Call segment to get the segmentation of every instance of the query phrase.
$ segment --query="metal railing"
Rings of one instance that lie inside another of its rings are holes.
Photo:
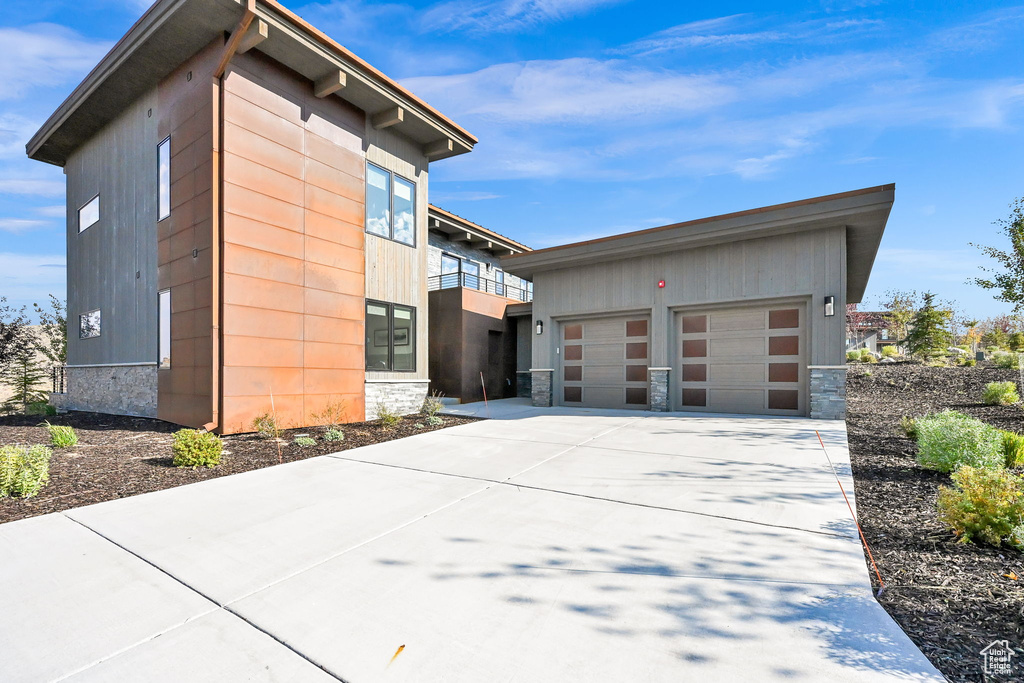
[[[428,276],[428,291],[457,288],[461,287],[473,289],[518,301],[527,302],[532,301],[532,292],[524,288],[516,287],[477,275],[463,272]]]
[[[61,394],[66,393],[66,371],[67,369],[65,365],[57,365],[51,367],[52,394],[53,393]]]

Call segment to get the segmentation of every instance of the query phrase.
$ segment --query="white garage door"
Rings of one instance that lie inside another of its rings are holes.
[[[559,374],[560,388],[558,403],[568,406],[645,409],[649,406],[648,387],[648,372],[650,352],[649,335],[649,320],[645,317],[601,318],[561,323],[561,345]]]
[[[806,330],[804,306],[797,304],[777,306],[696,311],[677,314],[677,334],[678,344],[675,374],[677,388],[673,401],[678,409],[716,412],[793,415],[806,415]]]

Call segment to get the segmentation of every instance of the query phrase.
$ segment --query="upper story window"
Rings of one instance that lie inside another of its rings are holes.
[[[101,313],[98,309],[80,315],[80,339],[96,338],[100,336],[101,318]]]
[[[389,371],[415,371],[416,359],[416,325],[415,308],[396,304],[368,300],[366,304],[365,333],[366,370]]]
[[[158,146],[158,221],[165,219],[170,216],[171,208],[171,180],[170,165],[171,161],[170,154],[170,137],[166,137]]]
[[[415,207],[416,184],[380,167],[368,162],[366,170],[365,223],[367,232],[400,242],[415,247],[416,224]]]
[[[79,209],[78,215],[79,233],[98,222],[100,217],[100,197],[98,194]]]

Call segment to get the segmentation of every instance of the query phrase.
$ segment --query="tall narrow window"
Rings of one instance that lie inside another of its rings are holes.
[[[390,173],[372,164],[367,164],[366,177],[366,230],[371,233],[385,237],[390,237],[391,214],[390,207]]]
[[[168,289],[159,292],[158,296],[159,314],[159,334],[158,367],[161,369],[166,369],[171,367],[171,291]]]
[[[367,301],[365,326],[366,332],[365,342],[366,370],[391,371],[415,371],[416,361],[416,323],[415,308],[382,302]]]
[[[80,315],[80,339],[86,339],[100,337],[101,319],[101,314],[100,310],[95,310]]]
[[[171,161],[170,138],[169,136],[158,145],[158,221],[166,218],[170,216],[171,208],[171,176],[170,167]]]
[[[495,289],[494,293],[500,296],[505,296],[504,276],[504,272],[501,270],[496,268],[494,271]]]
[[[414,205],[415,185],[397,175],[394,180],[394,196],[393,200],[394,222],[393,239],[409,245],[415,245],[415,216]]]
[[[98,222],[100,217],[100,196],[98,194],[78,210],[79,228],[80,233],[91,226]]]

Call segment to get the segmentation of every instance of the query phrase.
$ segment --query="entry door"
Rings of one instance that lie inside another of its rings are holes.
[[[793,303],[788,305],[685,312],[677,315],[677,356],[674,374],[676,378],[673,402],[678,409],[728,413],[803,415],[807,413],[806,380],[806,341],[805,306]]]
[[[556,402],[568,406],[611,408],[645,409],[649,406],[648,385],[648,371],[650,354],[649,333],[649,319],[641,316],[611,318],[599,318],[562,323],[560,333],[560,362],[559,373],[560,395],[556,396]]]

